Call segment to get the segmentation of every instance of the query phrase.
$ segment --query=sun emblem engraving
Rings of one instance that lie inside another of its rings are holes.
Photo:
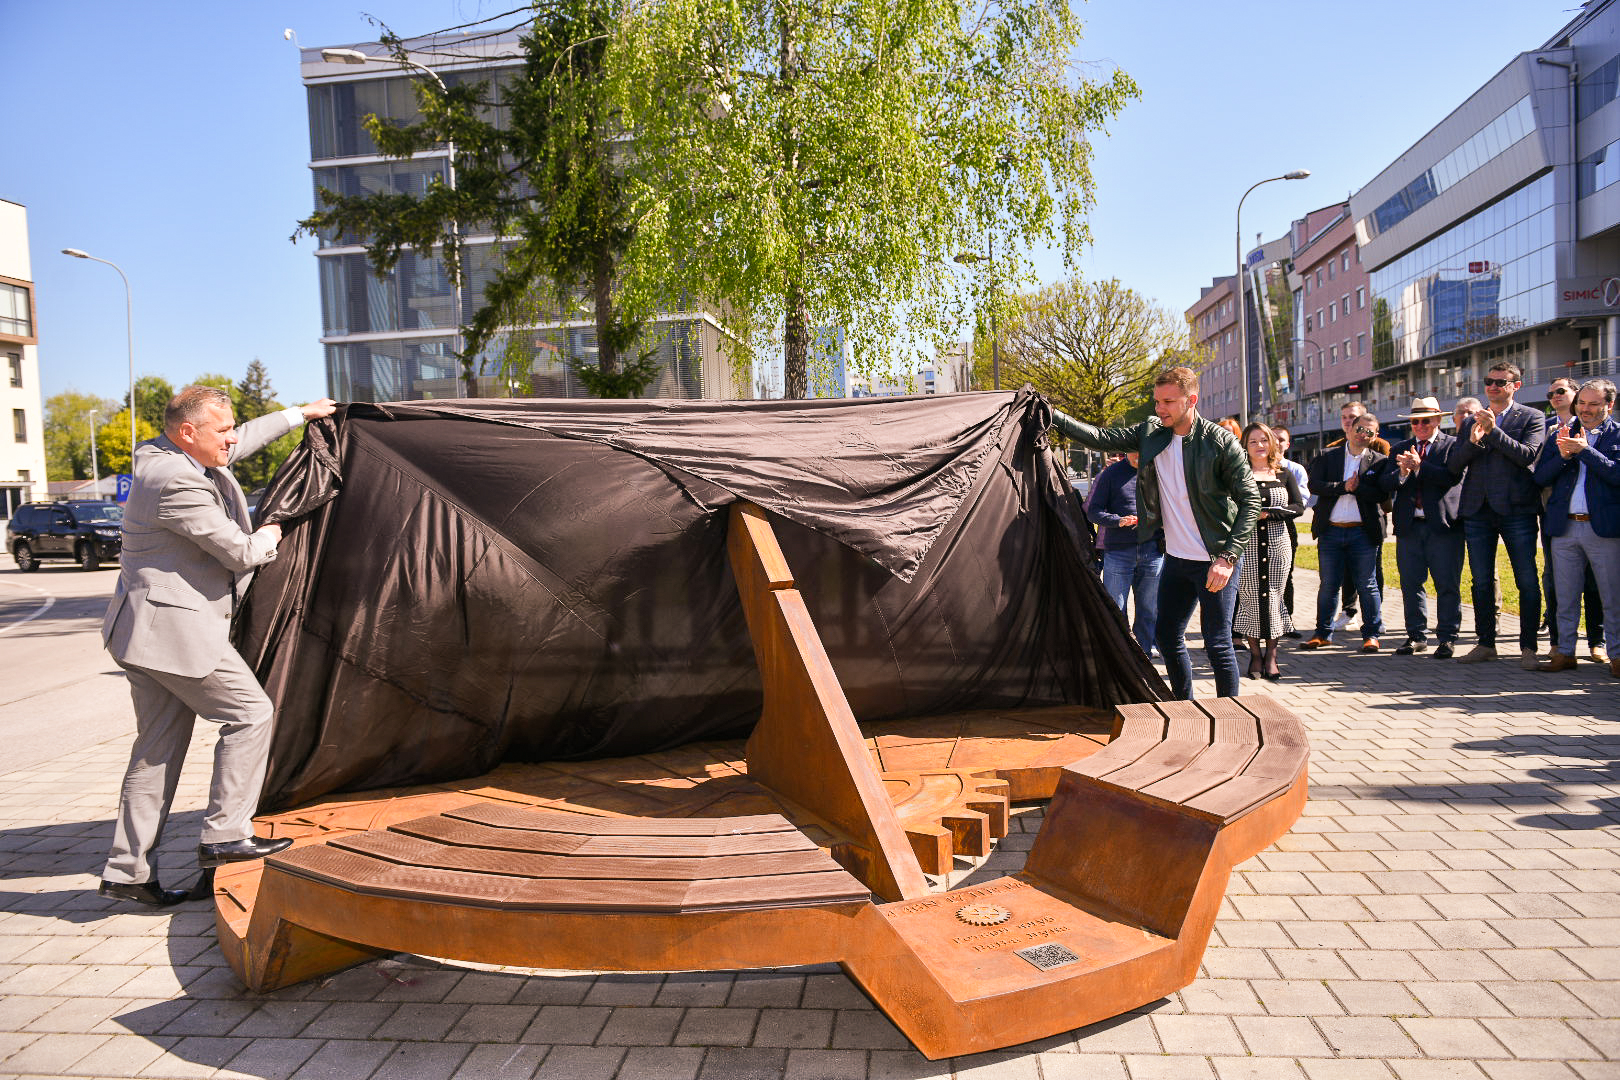
[[[1001,906],[990,904],[970,904],[959,909],[955,916],[962,922],[975,926],[995,926],[1011,918],[1011,911]]]

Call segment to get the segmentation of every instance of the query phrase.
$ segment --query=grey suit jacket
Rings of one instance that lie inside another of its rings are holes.
[[[164,435],[135,449],[132,487],[125,507],[120,576],[103,624],[104,643],[116,661],[191,678],[201,678],[214,670],[229,647],[233,583],[238,595],[248,586],[254,568],[275,558],[275,548],[268,536],[245,531],[234,519],[212,477],[217,474],[242,515],[247,511],[241,488],[228,469],[203,469]],[[230,462],[252,454],[295,427],[286,412],[249,420],[239,428],[239,442],[232,448]]]

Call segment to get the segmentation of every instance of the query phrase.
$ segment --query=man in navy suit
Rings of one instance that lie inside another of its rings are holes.
[[[1446,458],[1456,439],[1439,431],[1442,414],[1436,397],[1415,398],[1409,417],[1414,437],[1393,446],[1391,456],[1381,463],[1376,477],[1381,488],[1392,496],[1397,565],[1404,604],[1406,643],[1395,650],[1397,655],[1412,655],[1428,649],[1428,619],[1425,581],[1432,576],[1437,597],[1436,658],[1451,658],[1461,623],[1460,585],[1464,554],[1464,539],[1459,513],[1460,479],[1450,471]]]
[[[1530,470],[1547,437],[1543,413],[1513,400],[1522,380],[1519,367],[1500,361],[1487,372],[1485,383],[1486,406],[1466,420],[1447,459],[1452,473],[1462,479],[1460,503],[1468,560],[1473,572],[1472,598],[1478,644],[1457,662],[1476,663],[1495,660],[1498,604],[1495,564],[1498,542],[1505,546],[1520,595],[1520,667],[1533,671],[1537,663],[1537,636],[1542,613],[1540,584],[1535,559],[1541,500]]]
[[[1555,613],[1559,626],[1559,642],[1570,651],[1553,650],[1537,670],[1562,671],[1574,668],[1581,594],[1588,565],[1591,569],[1603,604],[1606,641],[1620,642],[1620,538],[1620,425],[1611,417],[1617,389],[1608,378],[1588,381],[1576,395],[1575,420],[1568,426],[1558,426],[1536,460],[1533,477],[1538,484],[1551,488],[1545,527],[1552,536],[1552,554],[1557,593],[1561,600]],[[1620,660],[1610,659],[1611,675],[1620,679]]]
[[[1385,534],[1384,515],[1380,507],[1383,493],[1374,479],[1385,457],[1369,446],[1378,433],[1378,420],[1371,412],[1356,416],[1345,443],[1316,458],[1309,470],[1309,489],[1318,499],[1311,527],[1317,543],[1320,568],[1316,626],[1312,637],[1301,646],[1307,650],[1319,649],[1330,645],[1334,612],[1338,604],[1340,585],[1347,576],[1355,583],[1361,604],[1363,652],[1378,652],[1382,630],[1382,601],[1375,570]]]

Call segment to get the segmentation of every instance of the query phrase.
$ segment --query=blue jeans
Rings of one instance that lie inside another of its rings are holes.
[[[1495,567],[1498,540],[1506,547],[1514,579],[1520,593],[1520,650],[1536,650],[1542,611],[1540,584],[1535,564],[1538,530],[1538,515],[1534,513],[1503,515],[1483,506],[1477,514],[1465,518],[1464,523],[1468,561],[1473,573],[1472,595],[1478,644],[1492,648],[1496,645],[1498,602]]]
[[[1404,607],[1406,638],[1413,642],[1426,642],[1428,635],[1427,599],[1423,584],[1431,575],[1434,581],[1437,601],[1436,639],[1444,643],[1454,643],[1459,635],[1461,619],[1460,586],[1464,555],[1464,535],[1460,529],[1445,530],[1433,527],[1426,521],[1414,520],[1407,533],[1396,538],[1396,556]]]
[[[1313,636],[1325,640],[1330,638],[1339,600],[1340,584],[1348,578],[1355,588],[1361,608],[1363,639],[1378,638],[1382,633],[1381,597],[1374,572],[1379,552],[1361,527],[1348,528],[1330,524],[1317,539],[1320,571],[1316,625]]]
[[[1156,641],[1167,670],[1167,680],[1176,699],[1192,699],[1191,662],[1185,639],[1185,631],[1195,607],[1199,610],[1204,649],[1213,670],[1217,695],[1223,697],[1238,696],[1241,685],[1236,655],[1231,639],[1233,617],[1239,593],[1238,572],[1234,571],[1225,588],[1216,594],[1205,589],[1211,562],[1188,560],[1166,555],[1163,560],[1159,585]]]
[[[1128,612],[1127,599],[1134,593],[1136,607],[1132,628],[1134,637],[1144,653],[1151,654],[1154,649],[1158,602],[1158,589],[1163,557],[1156,540],[1143,542],[1132,548],[1104,551],[1102,579],[1105,590],[1123,613]]]

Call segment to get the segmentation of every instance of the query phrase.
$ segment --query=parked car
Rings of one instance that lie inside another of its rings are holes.
[[[42,560],[73,560],[86,571],[99,569],[102,562],[117,559],[121,551],[121,527],[123,508],[114,502],[72,501],[26,503],[18,507],[7,524],[6,545],[20,571],[35,571]]]

